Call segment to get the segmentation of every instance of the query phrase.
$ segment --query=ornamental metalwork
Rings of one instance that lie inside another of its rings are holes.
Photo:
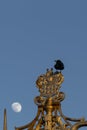
[[[80,119],[72,118],[68,117],[63,114],[61,106],[61,102],[64,100],[65,96],[64,92],[62,92],[60,91],[61,85],[64,80],[64,77],[61,71],[64,67],[64,66],[61,67],[60,61],[58,61],[56,67],[55,66],[56,71],[53,70],[53,68],[49,69],[47,69],[46,73],[39,76],[36,81],[36,85],[40,94],[39,96],[35,97],[34,101],[38,108],[38,110],[35,118],[31,122],[26,125],[19,127],[15,127],[15,130],[77,130],[82,127],[85,126],[87,127],[87,120],[86,122],[85,118],[78,118]],[[6,111],[5,109],[4,120],[4,125],[3,130],[7,130],[6,119]],[[58,67],[58,71],[57,69]]]

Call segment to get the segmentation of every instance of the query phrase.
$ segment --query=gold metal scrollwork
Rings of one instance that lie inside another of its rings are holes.
[[[80,118],[78,119],[72,118],[65,116],[62,112],[61,105],[61,101],[63,101],[65,97],[65,94],[62,92],[60,92],[61,85],[64,80],[64,78],[61,72],[53,72],[53,69],[49,69],[51,70],[46,70],[48,71],[44,74],[39,76],[36,82],[37,88],[39,89],[40,95],[36,97],[35,97],[34,101],[38,107],[38,110],[37,115],[34,119],[33,121],[26,125],[21,127],[16,127],[15,130],[25,130],[23,129],[32,130],[77,130],[82,127],[85,126],[87,126],[87,122],[84,118]],[[75,123],[73,125],[73,122],[77,122]]]
[[[82,127],[86,126],[87,128],[87,121],[85,121],[78,123],[74,124],[71,128],[71,130],[77,130]]]

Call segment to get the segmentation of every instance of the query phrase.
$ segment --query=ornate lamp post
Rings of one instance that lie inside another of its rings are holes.
[[[70,118],[66,116],[62,113],[61,104],[61,103],[64,99],[65,98],[65,94],[62,92],[60,92],[61,85],[64,80],[64,76],[62,75],[61,71],[64,67],[62,65],[62,68],[59,62],[58,62],[55,67],[57,69],[55,70],[60,69],[60,72],[59,70],[54,72],[53,69],[47,69],[46,73],[39,76],[36,82],[37,87],[40,93],[40,95],[36,97],[35,97],[34,101],[38,108],[37,114],[33,121],[32,121],[26,125],[19,127],[15,127],[15,130],[48,130],[77,130],[82,127],[85,126],[87,126],[87,121],[83,118],[78,119]],[[6,128],[6,120],[5,122],[5,126],[4,130],[8,130]]]

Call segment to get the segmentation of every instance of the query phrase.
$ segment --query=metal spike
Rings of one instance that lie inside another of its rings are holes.
[[[4,121],[3,126],[3,130],[7,130],[7,120],[6,109],[4,109]]]

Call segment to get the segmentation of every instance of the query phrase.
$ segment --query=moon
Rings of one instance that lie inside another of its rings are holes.
[[[21,112],[22,108],[22,105],[18,102],[14,102],[14,104],[13,102],[11,106],[13,111],[16,112]]]

